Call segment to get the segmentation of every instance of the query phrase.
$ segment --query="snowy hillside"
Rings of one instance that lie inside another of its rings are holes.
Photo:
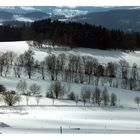
[[[128,52],[114,51],[108,51],[89,49],[82,49],[84,48],[79,49],[67,50],[67,51],[57,48],[51,50],[51,52],[50,52],[46,49],[40,49],[30,47],[35,51],[35,56],[34,56],[36,60],[43,61],[45,57],[49,55],[51,53],[56,54],[65,53],[66,55],[71,54],[86,56],[85,55],[91,56],[98,59],[100,63],[104,63],[106,64],[109,62],[117,62],[122,59],[126,60],[131,66],[134,62],[135,63],[139,66],[140,66],[139,59],[140,61],[140,53],[139,51],[127,53]],[[110,88],[108,84],[105,85],[108,86],[110,95],[112,93],[113,93],[117,94],[119,99],[119,103],[117,103],[121,106],[132,107],[137,107],[135,103],[134,102],[134,98],[138,96],[139,96],[139,91],[133,91],[122,89],[115,88],[111,87]],[[1,52],[13,51],[18,54],[22,54],[23,52],[28,50],[30,48],[27,42],[22,41],[20,42],[1,42],[0,44],[0,48]],[[42,91],[42,95],[45,96],[47,91],[47,87],[48,87],[50,83],[49,79],[43,80],[39,78],[41,76],[37,75],[33,75],[35,76],[31,79],[25,78],[27,77],[23,75],[21,78],[26,80],[28,87],[32,84],[35,83],[39,84],[41,87]],[[0,85],[1,84],[5,85],[8,89],[13,90],[15,90],[17,84],[20,79],[13,76],[14,74],[10,73],[8,77],[1,77],[0,81]],[[76,94],[80,94],[81,90],[81,87],[85,85],[82,84],[70,83],[71,91],[75,91]],[[103,89],[103,86],[100,87]],[[65,81],[64,84],[66,84]],[[89,85],[92,86],[92,85],[93,84]]]
[[[139,63],[140,57],[140,51],[129,52],[125,52],[117,50],[106,50],[88,49],[83,49],[85,48],[77,49],[67,50],[59,48],[58,49],[56,45],[56,48],[51,49],[51,53],[48,47],[48,49],[44,49],[32,48],[34,50],[35,54],[36,61],[37,60],[42,61],[46,56],[50,54],[50,53],[58,54],[65,53],[66,55],[70,54],[74,54],[78,56],[90,56],[94,58],[97,58],[99,62],[103,64],[107,64],[109,62],[114,62],[112,63],[119,62],[121,60],[126,60],[129,64],[131,67],[133,63],[136,63],[140,68],[140,61]],[[20,41],[16,42],[0,42],[0,48],[1,52],[12,51],[19,54],[24,53],[24,51],[27,51],[30,47],[27,42],[23,41]]]
[[[51,52],[57,54],[63,53],[68,54],[74,54],[83,56],[86,55],[91,56],[98,59],[100,63],[105,63],[105,64],[109,62],[118,62],[120,60],[126,60],[131,66],[134,62],[135,63],[139,66],[140,66],[139,59],[140,61],[140,51],[128,52],[124,52],[116,50],[105,50],[87,49],[82,48],[80,49],[66,50],[54,48],[55,49],[51,49]],[[16,42],[0,42],[0,51],[3,52],[9,51],[13,51],[19,54],[23,53],[24,51],[29,49],[29,45],[24,41],[20,41]],[[38,49],[33,48],[33,49],[35,52],[35,57],[36,59],[41,61],[48,55],[49,49]]]
[[[41,86],[41,93],[42,97],[40,99],[39,105],[37,105],[35,97],[30,97],[28,107],[26,101],[26,96],[22,95],[22,99],[19,106],[18,102],[14,107],[5,107],[5,104],[2,100],[0,103],[0,133],[59,133],[62,131],[62,133],[140,133],[140,114],[139,109],[134,101],[135,97],[140,97],[140,91],[128,90],[120,88],[110,87],[107,82],[105,84],[108,90],[110,97],[113,92],[117,96],[117,100],[116,107],[106,107],[101,104],[100,107],[96,105],[91,102],[87,102],[85,108],[82,101],[78,101],[77,106],[75,101],[62,99],[55,99],[54,103],[52,98],[46,98],[46,93],[51,82],[49,78],[44,79],[46,80],[41,79],[38,74],[34,74],[30,80],[24,73],[20,78],[14,76],[12,71],[6,76],[0,76],[0,85],[4,85],[8,90],[16,90],[16,86],[20,79],[26,80],[28,88],[35,83]],[[0,52],[4,53],[8,51],[12,51],[19,55],[22,54],[30,48],[34,51],[35,55],[34,54],[35,60],[43,61],[45,57],[51,54],[55,54],[58,55],[64,53],[65,55],[74,54],[78,56],[90,56],[97,59],[101,63],[107,64],[109,62],[118,62],[121,60],[126,60],[131,66],[135,62],[140,68],[140,62],[139,64],[140,56],[140,51],[130,52],[124,52],[112,50],[105,51],[101,50],[89,49],[80,49],[66,50],[59,47],[42,49],[29,47],[27,42],[22,41],[20,42],[0,42]],[[69,85],[70,91],[74,91],[76,95],[80,95],[81,90],[84,84],[77,83],[73,83],[61,82],[65,85]],[[104,86],[99,85],[100,88],[103,92]],[[89,83],[88,87],[93,87],[93,85]]]

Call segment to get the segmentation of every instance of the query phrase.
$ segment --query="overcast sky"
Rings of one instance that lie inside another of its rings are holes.
[[[0,6],[140,6],[140,0],[0,0]]]

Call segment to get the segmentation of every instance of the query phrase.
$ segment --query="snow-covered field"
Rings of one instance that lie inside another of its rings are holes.
[[[1,107],[0,110],[1,114],[0,115],[0,121],[4,123],[0,123],[0,132],[3,133],[20,133],[24,134],[29,133],[55,133],[59,134],[60,133],[60,129],[62,126],[62,133],[140,133],[140,111],[136,109],[117,109],[111,108],[79,107],[56,107],[58,106],[50,107],[43,107],[45,106],[40,107],[36,107],[30,106],[32,107],[20,107],[9,109]]]
[[[100,63],[105,63],[105,64],[109,62],[117,62],[122,59],[125,60],[131,65],[134,63],[136,63],[139,67],[140,65],[140,51],[128,52],[124,52],[117,50],[106,50],[88,49],[81,48],[79,49],[75,49],[66,51],[61,49],[60,50],[56,49],[50,51],[53,53],[57,53],[56,54],[62,53],[69,54],[84,55],[93,56],[91,57],[97,58]],[[0,42],[0,52],[13,51],[19,54],[24,53],[25,50],[28,50],[29,46],[28,45],[25,41],[20,41],[18,42]],[[48,51],[44,49],[36,49],[38,48],[32,50],[36,51],[35,52],[35,57],[36,59],[41,61],[42,60],[47,56],[49,51]]]
[[[89,104],[84,108],[83,105],[80,101],[76,107],[75,102],[67,100],[56,100],[54,107],[52,104],[52,100],[44,97],[41,98],[39,106],[36,106],[35,98],[30,98],[29,102],[29,106],[26,106],[26,101],[23,96],[20,106],[16,105],[15,107],[5,107],[3,103],[0,103],[0,132],[3,133],[60,133],[60,127],[62,127],[62,132],[65,133],[140,133],[140,111],[137,107],[136,103],[134,102],[134,98],[140,95],[140,91],[131,91],[122,89],[112,88],[108,87],[109,90],[109,94],[114,93],[118,96],[117,108],[101,107],[96,107]],[[89,55],[94,57],[98,59],[100,63],[117,62],[121,59],[127,60],[131,66],[135,62],[140,67],[140,51],[132,52],[128,53],[119,51],[108,51],[88,49],[84,49],[75,49],[67,51],[55,49],[50,52],[55,53],[61,53],[81,55]],[[26,42],[0,42],[0,52],[13,51],[19,54],[24,53],[25,50],[28,50],[29,46]],[[8,76],[9,77],[0,77],[0,84],[5,85],[7,89],[11,89],[15,90],[17,82],[20,79],[12,77]],[[47,80],[31,79],[33,80],[26,79],[28,86],[29,86],[33,83],[37,83],[41,86],[42,90],[42,95],[45,96],[47,88],[51,81]],[[41,61],[49,54],[48,51],[36,49],[33,49],[35,53],[35,59]],[[71,90],[78,94],[79,94],[83,85],[79,84],[71,84]]]

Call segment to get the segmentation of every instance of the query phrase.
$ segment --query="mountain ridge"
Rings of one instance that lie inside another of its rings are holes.
[[[128,32],[136,32],[136,31],[140,32],[140,7],[136,6],[132,6],[112,7],[91,7],[87,6],[83,7],[82,6],[74,7],[68,7],[44,6],[24,6],[18,7],[20,6],[17,6],[13,7],[0,7],[0,24],[5,24],[6,21],[10,21],[31,22],[38,20],[45,19],[49,18],[53,20],[58,20],[66,22],[67,21],[71,21],[83,23],[86,23],[94,25],[101,26],[105,27],[109,29],[119,29]]]

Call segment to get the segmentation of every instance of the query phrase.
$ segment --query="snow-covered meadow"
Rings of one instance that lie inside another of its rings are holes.
[[[135,63],[139,66],[140,66],[140,51],[128,52],[123,52],[119,50],[105,50],[89,49],[91,48],[86,49],[84,48],[68,50],[67,51],[62,49],[55,48],[51,50],[51,53],[55,53],[58,54],[62,53],[69,54],[74,54],[82,56],[85,55],[91,56],[95,58],[97,58],[100,63],[105,63],[105,64],[109,62],[119,62],[119,60],[126,60],[131,66],[134,62]],[[24,53],[24,51],[29,49],[29,46],[27,42],[23,41],[19,41],[17,42],[0,42],[0,52],[13,51],[19,54]],[[48,55],[50,49],[40,49],[34,48],[35,56],[36,59],[41,61],[42,60]]]
[[[83,108],[83,103],[79,102],[77,107],[74,101],[66,100],[56,100],[54,105],[52,105],[52,100],[45,97],[46,92],[50,82],[49,80],[43,80],[34,78],[30,79],[23,78],[27,80],[26,81],[29,87],[32,83],[36,83],[40,85],[42,90],[41,94],[43,95],[40,101],[39,106],[36,106],[36,102],[34,97],[30,98],[29,102],[29,106],[26,106],[26,101],[23,95],[22,100],[20,106],[16,105],[13,107],[5,107],[3,102],[0,103],[0,132],[3,133],[60,133],[60,127],[62,127],[62,132],[65,133],[140,133],[140,113],[139,109],[134,101],[134,97],[140,96],[140,91],[133,91],[122,89],[108,87],[109,91],[109,94],[114,93],[117,95],[118,100],[117,107],[98,107],[91,104],[87,104],[87,106]],[[82,49],[64,50],[60,49],[55,49],[51,50],[51,53],[59,54],[60,53],[70,54],[83,55],[88,55],[98,59],[99,63],[117,62],[122,59],[127,61],[131,65],[136,62],[140,68],[140,51],[131,52],[111,51],[112,50],[107,51],[90,49]],[[21,42],[0,42],[0,52],[13,51],[18,54],[24,53],[24,51],[29,49],[29,45],[23,41]],[[5,77],[0,77],[0,84],[4,85],[7,89],[11,90],[15,90],[17,83],[19,79],[12,76]],[[35,59],[41,61],[48,55],[49,55],[50,51],[43,49],[32,48],[35,53]],[[76,94],[80,94],[82,84],[71,84],[71,90],[76,92]]]
[[[61,129],[59,128],[62,128],[62,133],[86,133],[84,134],[94,133],[140,133],[140,117],[139,119],[140,114],[139,110],[135,109],[106,108],[84,107],[66,107],[60,106],[62,107],[54,106],[55,107],[49,106],[45,107],[47,106],[37,107],[32,106],[28,107],[22,107],[12,108],[11,110],[6,108],[2,108],[0,109],[1,113],[0,115],[0,119],[4,124],[0,124],[0,132],[3,133],[16,133],[20,134],[20,133],[24,134],[29,133],[35,133],[37,134],[42,133],[46,134],[51,133],[59,134],[61,133]]]

